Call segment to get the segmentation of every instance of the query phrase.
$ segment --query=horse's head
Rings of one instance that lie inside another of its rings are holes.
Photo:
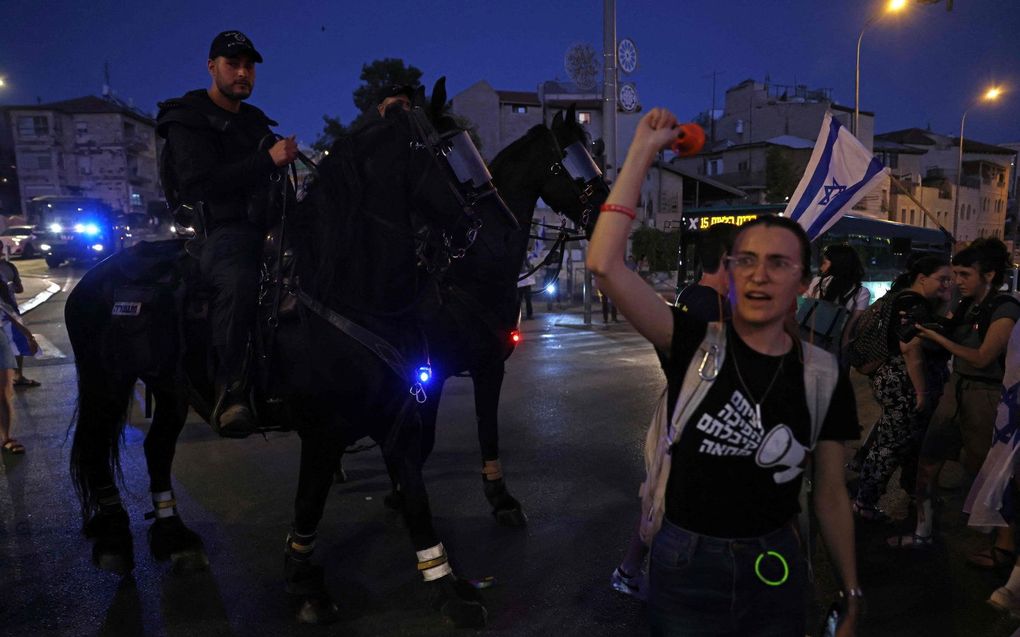
[[[572,104],[565,113],[559,112],[554,116],[551,128],[536,126],[530,133],[540,138],[541,160],[545,170],[540,193],[543,200],[556,212],[565,216],[583,228],[586,235],[591,236],[601,205],[609,195],[609,187],[589,151],[589,138],[587,132],[576,120],[575,110]]]

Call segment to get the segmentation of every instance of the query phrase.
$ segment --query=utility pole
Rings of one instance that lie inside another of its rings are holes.
[[[709,114],[710,134],[709,139],[711,143],[709,148],[712,148],[716,139],[716,128],[715,115],[714,115],[716,108],[716,79],[719,73],[720,72],[714,70],[708,75],[702,76],[705,78],[711,77],[712,81],[712,88],[711,109]]]
[[[615,175],[618,169],[617,162],[616,126],[617,104],[617,42],[615,0],[603,0],[604,14],[603,61],[604,73],[602,119],[603,140],[605,144],[605,179],[611,183],[615,180]],[[592,303],[592,276],[585,266],[583,295],[584,303],[584,325],[591,325]]]

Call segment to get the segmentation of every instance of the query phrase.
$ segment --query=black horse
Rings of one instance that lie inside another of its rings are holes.
[[[424,456],[432,451],[440,392],[446,379],[456,374],[469,373],[473,382],[484,492],[499,523],[510,526],[523,526],[527,520],[519,502],[507,490],[499,457],[498,432],[498,406],[504,374],[504,361],[514,352],[519,316],[518,280],[530,241],[531,225],[538,198],[576,223],[589,235],[594,226],[600,205],[608,195],[608,187],[587,149],[588,137],[571,108],[555,115],[551,128],[539,124],[499,153],[490,164],[494,182],[517,219],[521,229],[511,229],[503,225],[487,224],[480,227],[472,251],[454,262],[439,283],[438,294],[424,297],[421,309],[436,382],[422,413],[426,434]],[[387,502],[400,504],[400,497],[391,496]]]
[[[383,445],[388,466],[397,468],[406,500],[404,515],[424,579],[429,582],[435,606],[461,626],[483,624],[486,612],[473,588],[453,575],[433,526],[422,471],[424,441],[418,402],[425,398],[417,378],[427,353],[415,310],[423,287],[416,233],[422,221],[437,235],[460,236],[480,218],[497,227],[490,214],[513,218],[490,184],[463,179],[464,166],[473,158],[457,157],[448,138],[440,138],[419,109],[408,113],[395,109],[334,145],[303,200],[289,213],[285,257],[293,262],[282,305],[270,285],[263,290],[262,323],[277,325],[270,338],[260,340],[259,357],[273,372],[254,394],[259,418],[297,430],[303,444],[293,526],[286,543],[286,590],[298,596],[300,621],[322,623],[335,620],[338,613],[325,588],[321,568],[309,561],[340,451],[351,442],[367,435]],[[170,468],[189,405],[209,419],[212,401],[202,287],[194,275],[195,263],[179,242],[143,245],[111,257],[87,273],[69,296],[64,314],[77,365],[79,397],[70,467],[86,521],[84,532],[93,542],[93,561],[102,568],[126,574],[133,566],[132,538],[116,485],[119,474],[119,444],[133,387],[140,377],[155,397],[155,413],[144,443],[154,507],[148,541],[154,557],[185,571],[207,566],[201,539],[183,524],[173,501]]]

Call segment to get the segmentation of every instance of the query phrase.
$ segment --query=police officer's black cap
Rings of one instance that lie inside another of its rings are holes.
[[[416,90],[415,87],[408,85],[393,85],[383,89],[380,93],[377,103],[381,104],[386,98],[399,96],[401,95],[406,96],[409,100],[413,102]]]
[[[257,63],[263,63],[262,56],[258,53],[250,39],[240,31],[224,31],[217,35],[212,42],[209,53],[209,59],[214,59],[219,56],[228,57],[234,57],[243,54],[249,55],[252,60]]]

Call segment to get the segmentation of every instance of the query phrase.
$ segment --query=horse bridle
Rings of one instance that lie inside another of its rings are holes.
[[[555,133],[547,127],[543,127],[551,142],[550,147],[553,154],[553,159],[548,166],[549,172],[556,176],[566,172],[575,197],[582,210],[580,217],[582,229],[586,231],[595,209],[592,199],[595,195],[597,184],[603,175],[594,163],[580,141],[574,142],[564,150],[560,145]],[[590,178],[585,179],[583,174],[574,175],[570,168],[565,165],[564,160],[575,145],[585,152],[594,172]],[[582,180],[583,184],[578,184],[578,180]]]

